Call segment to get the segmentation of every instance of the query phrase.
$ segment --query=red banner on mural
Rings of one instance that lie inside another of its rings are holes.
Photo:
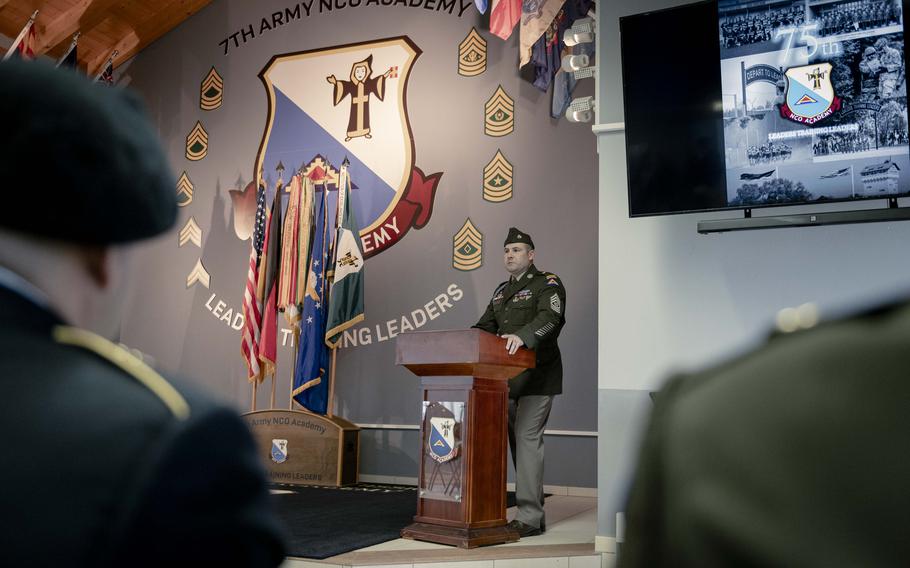
[[[394,244],[404,236],[411,228],[420,229],[426,225],[432,214],[436,190],[443,173],[437,173],[425,176],[419,168],[413,167],[408,185],[392,212],[372,230],[361,232],[364,258],[368,258],[377,254]]]

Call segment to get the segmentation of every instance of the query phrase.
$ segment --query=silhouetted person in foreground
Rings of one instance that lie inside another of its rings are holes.
[[[907,566],[910,553],[910,390],[907,359],[910,348],[910,303],[898,303],[828,323],[802,325],[813,329],[773,335],[761,349],[706,372],[674,378],[657,394],[626,513],[627,535],[620,556],[620,567],[734,567],[867,568]]]
[[[143,362],[105,338],[117,332],[124,294],[128,289],[135,243],[166,232],[176,221],[176,189],[165,156],[136,99],[122,91],[91,82],[85,77],[37,62],[0,62],[0,123],[3,127],[0,175],[4,185],[0,221],[0,427],[3,434],[3,466],[0,470],[0,555],[7,566],[276,566],[284,560],[280,531],[269,510],[268,493],[250,434],[236,413],[176,387]]]

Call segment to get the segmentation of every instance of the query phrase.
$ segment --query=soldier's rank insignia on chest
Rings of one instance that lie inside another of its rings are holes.
[[[513,302],[517,302],[521,301],[528,300],[533,296],[531,290],[523,289],[515,294],[513,298]]]

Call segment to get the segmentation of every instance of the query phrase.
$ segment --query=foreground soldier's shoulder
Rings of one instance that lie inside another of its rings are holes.
[[[180,420],[188,419],[190,412],[190,407],[183,395],[155,370],[123,348],[98,335],[86,330],[67,326],[56,326],[53,331],[53,338],[56,343],[80,348],[93,353],[119,369],[134,379],[158,399],[174,417]]]

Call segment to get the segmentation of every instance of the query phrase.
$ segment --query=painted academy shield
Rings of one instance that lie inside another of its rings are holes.
[[[796,122],[810,125],[828,117],[841,107],[841,99],[835,95],[831,78],[832,66],[829,62],[789,68],[785,75],[787,79],[786,102],[780,106],[780,112],[783,117]]]
[[[256,171],[268,175],[282,162],[294,171],[304,170],[319,156],[337,169],[347,157],[350,162],[349,170],[355,189],[351,195],[356,217],[360,222],[364,256],[368,258],[395,244],[412,228],[420,229],[429,221],[440,173],[425,176],[415,164],[415,147],[407,110],[407,90],[409,77],[421,51],[407,36],[274,56],[259,75],[265,86],[269,100],[267,125],[257,158]],[[335,199],[330,199],[329,218],[334,218]]]
[[[288,440],[284,439],[273,439],[270,453],[272,461],[279,464],[284,463],[288,458]]]

